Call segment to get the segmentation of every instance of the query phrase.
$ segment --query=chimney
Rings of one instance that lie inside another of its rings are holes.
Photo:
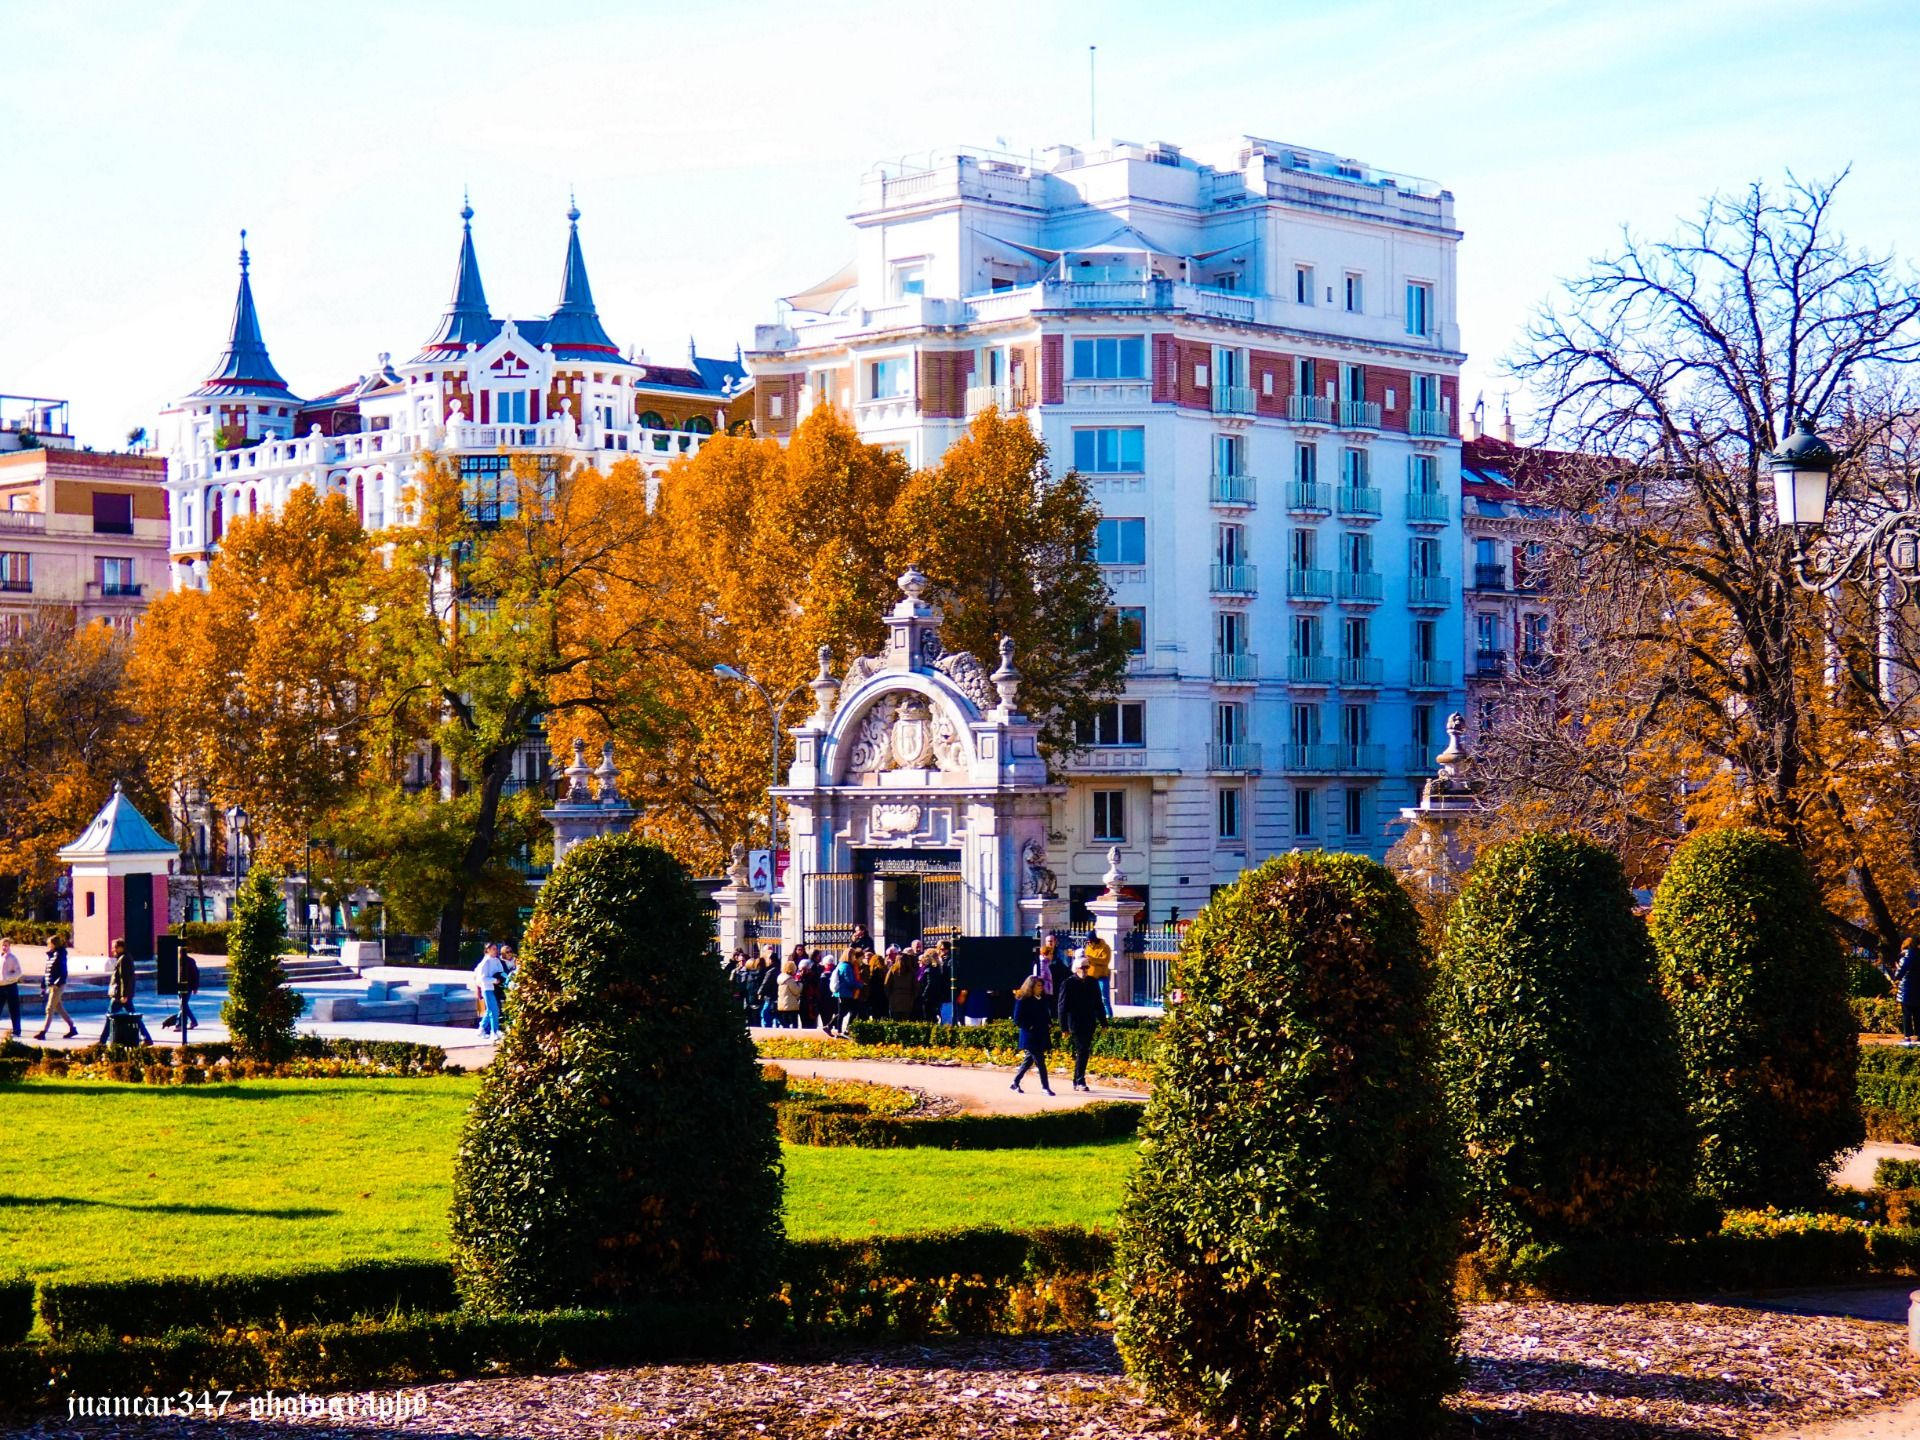
[[[1501,425],[1501,437],[1505,443],[1511,445],[1515,443],[1515,431],[1507,396],[1503,394],[1503,405]]]

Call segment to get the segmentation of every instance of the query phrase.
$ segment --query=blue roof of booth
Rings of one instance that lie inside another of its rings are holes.
[[[61,860],[68,862],[112,856],[143,855],[177,857],[178,849],[157,831],[124,795],[120,782],[115,781],[112,796],[81,835],[58,853]]]

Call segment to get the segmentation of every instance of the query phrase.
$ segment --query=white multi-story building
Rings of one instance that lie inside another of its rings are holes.
[[[855,215],[858,258],[835,278],[785,300],[778,323],[760,327],[749,359],[758,432],[783,436],[816,404],[842,408],[866,437],[930,465],[988,404],[1029,416],[1061,468],[1086,474],[1103,509],[1098,555],[1136,644],[1125,695],[1090,727],[1053,814],[1048,860],[1080,911],[1117,845],[1154,922],[1193,912],[1246,866],[1290,847],[1325,846],[1381,854],[1462,699],[1462,567],[1453,199],[1439,187],[1303,147],[1251,138],[1211,165],[1164,144],[1052,150],[1033,160],[976,152],[869,174]]]
[[[228,344],[207,381],[163,413],[158,433],[168,472],[175,585],[204,585],[208,560],[230,518],[275,508],[297,484],[347,496],[370,529],[398,521],[409,481],[424,453],[435,452],[459,466],[477,506],[511,504],[510,467],[515,456],[534,455],[555,464],[587,461],[603,466],[635,456],[651,475],[747,413],[745,371],[739,359],[713,360],[690,353],[685,365],[664,365],[620,352],[599,320],[580,243],[577,207],[572,207],[559,303],[551,315],[540,319],[495,318],[486,301],[473,241],[471,205],[462,208],[463,231],[451,300],[437,329],[411,361],[395,366],[383,352],[373,372],[312,400],[297,398],[269,359],[253,299],[243,231],[239,290]]]

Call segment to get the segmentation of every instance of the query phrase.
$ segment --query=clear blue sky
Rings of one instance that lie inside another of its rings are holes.
[[[730,353],[781,295],[821,278],[849,257],[857,177],[878,158],[1004,139],[1013,151],[1088,138],[1087,45],[1099,45],[1099,134],[1196,146],[1250,133],[1316,146],[1441,181],[1457,194],[1468,401],[1483,385],[1498,413],[1497,362],[1538,300],[1630,226],[1659,234],[1707,193],[1793,170],[1812,177],[1854,166],[1838,216],[1856,242],[1919,257],[1920,9],[1910,0],[1613,0],[1609,3],[1110,3],[1066,6],[981,0],[957,8],[872,4],[451,3],[47,3],[0,0],[0,39],[8,56],[0,97],[0,390],[70,397],[82,439],[106,448],[202,378],[225,338],[239,227],[250,230],[257,296],[273,358],[299,394],[316,394],[368,370],[382,349],[405,359],[432,330],[450,287],[462,186],[471,186],[482,269],[496,312],[546,313],[558,290],[569,185],[577,190],[596,297],[615,340],[674,358],[694,333],[707,353]]]

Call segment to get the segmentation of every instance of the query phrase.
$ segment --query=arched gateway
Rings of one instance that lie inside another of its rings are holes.
[[[793,732],[797,753],[781,796],[788,802],[791,857],[779,899],[784,943],[840,944],[864,923],[878,941],[1020,934],[1065,917],[1044,859],[1051,801],[1063,788],[1050,785],[1037,746],[1038,727],[1016,709],[1018,682],[1010,640],[1002,639],[998,668],[991,672],[971,654],[943,651],[939,612],[922,599],[927,578],[911,568],[899,578],[902,598],[887,615],[888,640],[883,654],[855,659],[842,682],[831,678],[829,653],[822,647],[814,714]]]

